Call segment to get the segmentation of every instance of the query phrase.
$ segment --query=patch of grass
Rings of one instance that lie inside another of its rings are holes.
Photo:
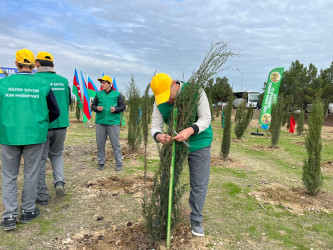
[[[234,176],[240,178],[246,178],[247,176],[246,172],[242,170],[235,169],[229,168],[219,168],[212,166],[211,169],[211,174],[220,174]]]
[[[240,194],[242,190],[241,187],[233,183],[229,182],[228,183],[224,183],[222,186],[223,188],[227,190],[228,194],[232,197],[234,197],[238,194]]]

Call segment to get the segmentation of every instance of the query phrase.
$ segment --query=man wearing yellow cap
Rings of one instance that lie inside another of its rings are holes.
[[[105,170],[105,145],[108,134],[109,136],[113,150],[114,158],[115,156],[116,171],[122,171],[122,157],[121,146],[119,141],[121,114],[125,109],[125,105],[124,101],[122,97],[118,91],[112,89],[112,81],[110,76],[105,75],[97,80],[101,82],[102,91],[97,92],[95,97],[91,106],[91,109],[96,112],[96,121],[95,119],[96,129],[97,155],[98,167],[99,170]]]
[[[213,137],[211,125],[211,115],[209,103],[206,95],[204,91],[200,90],[200,96],[196,112],[197,120],[193,125],[179,132],[177,136],[172,137],[163,132],[164,123],[168,124],[171,111],[175,100],[182,89],[187,84],[177,80],[173,80],[167,74],[159,73],[153,77],[150,85],[155,97],[151,130],[151,134],[156,141],[164,144],[174,140],[181,142],[185,141],[189,138],[189,148],[190,152],[188,156],[188,161],[190,173],[190,186],[191,188],[189,200],[189,204],[191,208],[191,212],[190,216],[192,233],[197,236],[204,236],[204,230],[201,223],[203,219],[202,211],[204,204],[209,180],[210,168],[210,148]]]
[[[27,223],[38,216],[41,212],[35,207],[35,203],[37,196],[37,185],[40,163],[42,157],[43,147],[47,136],[48,124],[57,118],[60,114],[59,108],[48,82],[33,75],[32,73],[35,63],[35,58],[32,52],[26,49],[23,49],[16,52],[16,59],[15,63],[18,69],[18,73],[0,80],[0,130],[2,189],[2,200],[4,205],[3,220],[0,226],[5,230],[12,230],[16,228],[16,219],[18,216],[19,210],[17,194],[17,181],[19,170],[21,157],[23,154],[24,162],[24,184],[22,194],[20,223]]]
[[[39,52],[36,57],[36,63],[37,71],[35,75],[49,82],[51,88],[56,98],[60,111],[60,116],[56,120],[49,124],[47,139],[44,145],[44,149],[41,164],[37,189],[37,202],[41,205],[45,205],[48,203],[49,195],[45,181],[45,173],[47,157],[49,157],[53,171],[53,185],[55,189],[57,198],[65,195],[65,188],[63,160],[63,153],[64,145],[67,129],[69,125],[69,107],[71,100],[71,93],[69,88],[67,79],[57,74],[54,68],[54,63],[53,56],[47,52]]]

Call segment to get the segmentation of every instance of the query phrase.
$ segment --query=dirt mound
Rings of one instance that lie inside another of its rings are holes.
[[[259,191],[255,191],[248,194],[254,197],[262,203],[276,205],[280,205],[292,213],[301,214],[308,212],[318,212],[333,213],[333,195],[329,193],[325,192],[321,192],[316,196],[311,196],[307,194],[304,188],[296,187],[298,188],[290,188],[283,185],[276,183],[271,184],[271,185],[259,188]]]
[[[251,148],[257,151],[270,151],[283,150],[282,148],[278,147],[273,148],[272,146],[261,145],[259,144],[255,144],[251,146]]]
[[[238,143],[244,143],[248,141],[244,138],[239,138],[241,139],[235,138],[231,138],[231,142]]]
[[[324,170],[333,171],[333,161],[328,161],[326,162],[322,162],[321,164],[321,168]]]
[[[243,162],[237,159],[231,158],[229,157],[224,161],[221,156],[212,155],[211,158],[211,165],[215,167],[222,168],[229,168],[246,169],[250,169],[250,167],[248,166]]]
[[[151,241],[144,225],[142,222],[134,224],[128,222],[126,226],[119,227],[112,225],[104,230],[92,232],[83,231],[70,238],[58,242],[58,247],[61,249],[119,249],[165,249],[165,242],[161,242],[154,244]],[[171,249],[208,249],[207,246],[209,243],[209,237],[196,237],[192,235],[189,226],[185,225],[180,225],[172,232]]]
[[[153,179],[152,175],[148,175],[146,180],[146,184],[144,181],[144,177],[140,176],[127,176],[123,178],[116,176],[105,177],[90,181],[83,186],[91,192],[101,192],[105,193],[112,194],[112,196],[117,196],[123,194],[134,194],[134,197],[143,197],[144,191],[149,190],[152,185]]]

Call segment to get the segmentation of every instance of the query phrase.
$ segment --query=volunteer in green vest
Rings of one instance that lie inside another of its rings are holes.
[[[49,124],[47,138],[47,140],[44,144],[44,149],[40,169],[37,190],[37,198],[36,202],[42,205],[48,204],[49,195],[45,179],[45,173],[47,157],[49,157],[53,172],[53,184],[57,197],[61,197],[65,195],[65,181],[63,161],[63,156],[64,144],[66,136],[67,128],[69,125],[69,107],[71,100],[71,93],[69,88],[67,79],[57,74],[54,68],[54,60],[52,55],[47,52],[39,52],[36,57],[36,63],[37,71],[35,75],[45,80],[49,83],[52,90],[56,98],[60,111],[60,115],[58,119]]]
[[[18,69],[18,73],[0,80],[0,133],[1,155],[2,197],[4,208],[1,225],[4,230],[12,230],[16,228],[16,221],[19,214],[19,210],[17,192],[17,180],[19,172],[21,157],[23,154],[24,162],[24,181],[22,193],[20,223],[27,223],[38,216],[40,213],[39,209],[35,207],[35,203],[37,196],[37,186],[40,164],[42,157],[43,147],[47,137],[48,125],[60,115],[60,111],[55,98],[48,82],[32,74],[35,63],[35,59],[34,54],[29,50],[23,49],[16,52],[16,59],[15,63]]]
[[[175,140],[179,142],[187,141],[189,138],[190,152],[188,156],[188,160],[190,175],[190,189],[189,203],[191,210],[190,218],[191,224],[192,234],[196,236],[204,236],[204,229],[202,225],[203,218],[202,211],[204,204],[209,180],[210,170],[210,148],[213,137],[211,125],[211,115],[209,103],[205,93],[201,88],[198,105],[196,108],[197,121],[192,126],[180,131],[177,136],[172,137],[163,132],[164,123],[167,123],[175,100],[177,98],[177,94],[181,92],[182,88],[186,84],[177,80],[173,80],[167,74],[159,73],[153,77],[150,85],[155,97],[151,129],[151,134],[156,141],[164,144]]]
[[[97,155],[98,167],[99,170],[105,170],[105,147],[107,136],[108,134],[110,139],[114,154],[116,167],[115,168],[116,171],[122,171],[122,157],[121,146],[119,141],[121,114],[125,109],[125,105],[124,101],[122,97],[118,91],[112,89],[112,81],[110,76],[105,75],[101,78],[97,80],[101,82],[102,90],[98,92],[95,97],[91,106],[91,109],[96,112],[96,118],[95,122],[96,126]]]

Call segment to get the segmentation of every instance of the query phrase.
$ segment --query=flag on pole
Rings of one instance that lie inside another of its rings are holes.
[[[283,75],[284,69],[284,68],[280,67],[282,68],[276,68],[272,70],[269,74],[268,78],[265,92],[259,121],[259,126],[260,124],[262,129],[268,129],[269,126],[271,121],[271,113],[272,105],[276,103],[277,102],[279,90]]]
[[[75,69],[73,83],[73,87],[72,92],[76,97],[76,98],[79,103],[79,106],[81,110],[83,106],[82,104],[81,93],[79,81],[77,71],[75,67]]]
[[[98,91],[97,87],[95,85],[89,76],[88,77],[88,92],[89,98],[93,98],[97,95],[96,94]]]
[[[294,133],[295,129],[296,122],[295,121],[293,117],[294,116],[290,116],[290,122],[289,129],[289,133]]]
[[[91,119],[91,113],[90,106],[89,97],[86,84],[83,77],[82,72],[83,71],[79,71],[81,72],[82,83],[83,87],[84,98],[83,103],[83,122],[85,122]]]
[[[114,76],[113,79],[112,88],[117,91],[118,91],[115,78]]]

